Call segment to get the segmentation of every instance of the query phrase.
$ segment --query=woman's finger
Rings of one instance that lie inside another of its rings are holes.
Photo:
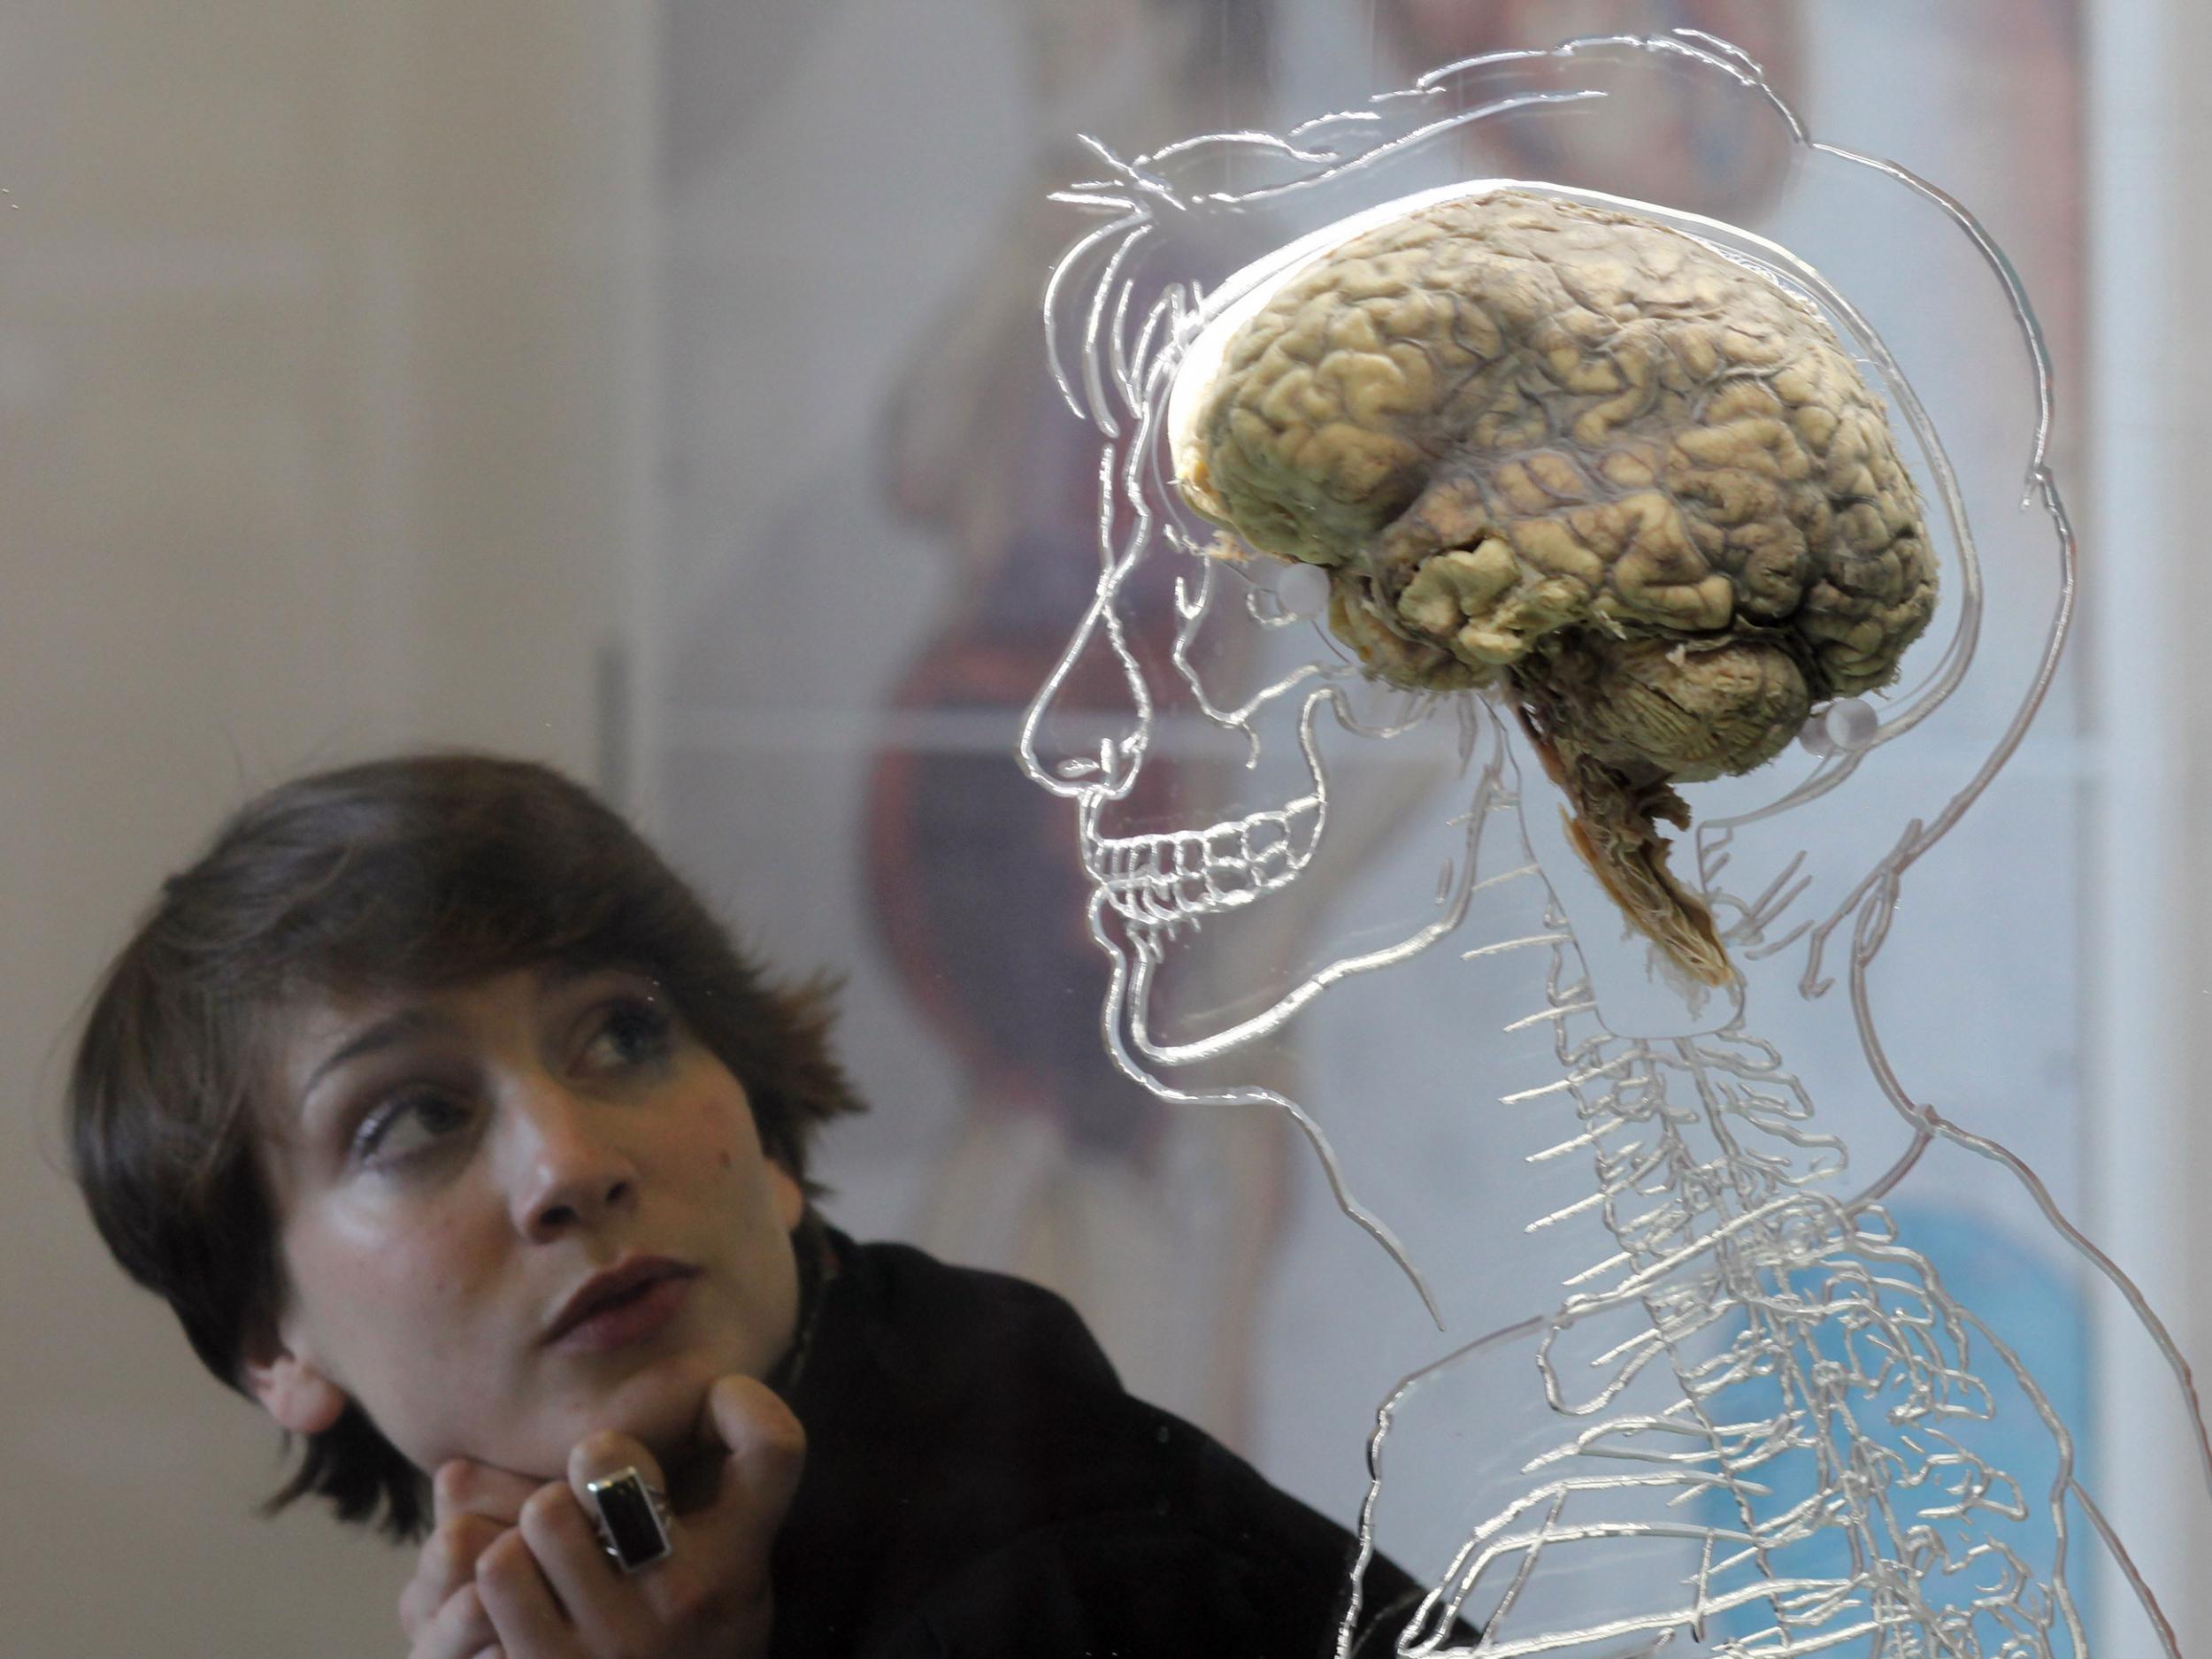
[[[661,1570],[653,1566],[627,1576],[606,1555],[592,1521],[569,1485],[554,1482],[541,1488],[525,1506],[518,1529],[588,1652],[603,1654],[659,1651],[652,1637],[660,1622],[649,1599],[648,1578]],[[638,1443],[620,1435],[595,1435],[584,1443],[620,1442],[599,1447],[603,1457],[624,1459],[619,1467],[650,1468],[650,1458]]]
[[[412,1637],[409,1659],[480,1659],[488,1652],[499,1653],[498,1635],[472,1582],[454,1592]]]
[[[728,1450],[714,1499],[707,1508],[687,1517],[688,1535],[706,1553],[727,1562],[765,1594],[769,1559],[779,1528],[796,1491],[804,1463],[806,1443],[804,1431],[785,1402],[759,1379],[733,1373],[718,1379],[708,1394],[705,1408],[706,1425]]]
[[[665,1476],[656,1456],[639,1440],[616,1431],[601,1431],[587,1436],[571,1450],[566,1471],[566,1486],[585,1516],[596,1519],[601,1516],[601,1503],[590,1490],[594,1483],[634,1472],[642,1484],[665,1498]]]
[[[418,1624],[430,1617],[464,1586],[472,1583],[478,1560],[494,1540],[514,1527],[524,1503],[540,1483],[506,1470],[465,1459],[452,1459],[440,1465],[432,1477],[434,1528],[424,1546],[415,1575],[403,1593],[400,1609],[403,1624],[413,1640]]]
[[[668,1559],[618,1581],[629,1594],[641,1598],[664,1639],[657,1651],[672,1654],[753,1654],[765,1651],[772,1615],[770,1560],[775,1536],[795,1493],[804,1455],[804,1432],[782,1401],[757,1379],[734,1375],[718,1379],[702,1409],[702,1440],[710,1433],[727,1449],[710,1503],[669,1524],[675,1548]],[[571,1486],[581,1494],[590,1480],[621,1466],[617,1448],[596,1441],[584,1442],[571,1460]],[[651,1480],[657,1474],[649,1463],[639,1463],[640,1472]]]
[[[433,1477],[434,1521],[442,1522],[452,1516],[464,1513],[478,1515],[511,1527],[518,1520],[521,1508],[542,1481],[506,1470],[465,1459],[452,1459],[439,1466]]]
[[[491,1622],[496,1640],[509,1659],[588,1659],[519,1528],[507,1532],[487,1549],[479,1559],[474,1585]]]
[[[438,1524],[419,1551],[416,1570],[402,1593],[399,1606],[400,1618],[410,1640],[415,1640],[419,1628],[433,1618],[457,1591],[472,1581],[476,1560],[493,1540],[509,1528],[505,1524],[466,1512],[451,1515]]]

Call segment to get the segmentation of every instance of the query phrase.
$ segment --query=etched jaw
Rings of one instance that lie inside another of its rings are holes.
[[[1121,837],[1097,835],[1093,822],[1084,826],[1085,864],[1099,891],[1140,941],[1156,941],[1187,926],[1194,930],[1208,917],[1248,906],[1290,884],[1310,864],[1317,850],[1325,816],[1321,795],[1316,790],[1284,804],[1201,829]]]

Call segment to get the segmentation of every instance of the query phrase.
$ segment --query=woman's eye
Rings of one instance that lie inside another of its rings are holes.
[[[463,1102],[442,1091],[427,1090],[403,1094],[377,1107],[364,1119],[353,1135],[350,1150],[356,1161],[376,1164],[394,1164],[433,1146],[466,1126],[468,1110]]]
[[[672,1045],[672,1022],[664,1009],[641,999],[624,998],[609,1004],[603,1010],[588,1046],[588,1062],[595,1067],[620,1070],[649,1064],[666,1056]]]

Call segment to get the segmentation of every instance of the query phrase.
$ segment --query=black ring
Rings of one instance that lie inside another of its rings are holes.
[[[597,1510],[597,1528],[603,1547],[611,1560],[626,1573],[634,1572],[672,1555],[673,1545],[667,1527],[666,1497],[646,1482],[637,1468],[630,1467],[586,1486]]]

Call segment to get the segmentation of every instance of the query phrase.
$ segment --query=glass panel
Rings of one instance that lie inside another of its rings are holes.
[[[1318,737],[1333,815],[1317,850],[1298,803],[1312,792],[1296,741],[1301,664],[1341,661],[1267,571],[1158,554],[1133,562],[1114,595],[1121,631],[1081,634],[1100,559],[1131,547],[1141,496],[1110,493],[1101,524],[1100,439],[1056,405],[1033,305],[1041,271],[1087,227],[1069,211],[1131,204],[1152,232],[1114,271],[1113,239],[1068,267],[1046,310],[1079,403],[1112,380],[1114,349],[1082,349],[1094,296],[1131,307],[1108,331],[1141,353],[1146,304],[1181,283],[1196,300],[1264,251],[1355,208],[1456,177],[1525,177],[1678,207],[1769,238],[1808,262],[1856,310],[1861,358],[1881,344],[1927,408],[1908,462],[1931,503],[1947,466],[1981,551],[1985,605],[1972,672],[1907,744],[1878,747],[1855,775],[1846,808],[1778,837],[1759,820],[1699,844],[1733,863],[1740,898],[1815,884],[1752,949],[1771,985],[1744,1034],[1773,1041],[1848,1148],[1863,1187],[1907,1146],[1909,1131],[1872,1086],[1841,991],[1802,1002],[1793,982],[1807,964],[1796,918],[1826,917],[1912,826],[1925,826],[2005,742],[2052,638],[2062,572],[2030,466],[2075,466],[2078,426],[2045,430],[2034,369],[2003,284],[1941,207],[1878,172],[1794,144],[1774,109],[1682,57],[1605,65],[1599,52],[1545,79],[1521,63],[1461,74],[1447,103],[1459,111],[1531,92],[1597,88],[1605,102],[1501,112],[1336,187],[1271,194],[1302,170],[1255,145],[1144,157],[1208,131],[1286,131],[1440,61],[1545,46],[1584,30],[1708,29],[1740,43],[1816,140],[1899,157],[1964,201],[2017,260],[2060,385],[2081,358],[2077,23],[2070,9],[2036,7],[2001,43],[1957,21],[1774,7],[1087,8],[1079,27],[1046,7],[1011,38],[880,35],[881,70],[824,40],[786,101],[851,99],[826,145],[731,139],[705,173],[676,157],[671,438],[687,457],[664,687],[670,832],[783,951],[849,966],[849,1051],[900,1102],[837,1143],[838,1214],[958,1259],[1020,1272],[1070,1294],[1133,1386],[1253,1455],[1270,1476],[1345,1517],[1368,1487],[1360,1426],[1398,1379],[1462,1341],[1537,1311],[1535,1287],[1589,1263],[1553,1258],[1519,1228],[1571,1199],[1580,1164],[1524,1160],[1564,1137],[1500,1097],[1555,1075],[1554,1032],[1519,1020],[1548,949],[1334,983],[1276,1038],[1156,1073],[1156,1094],[1098,1063],[1118,935],[1088,938],[1073,809],[1024,784],[1005,760],[1022,706],[1056,666],[1033,757],[1051,778],[1144,730],[1137,787],[1117,803],[1113,834],[1231,826],[1235,858],[1196,876],[1197,888],[1298,870],[1298,904],[1240,902],[1166,945],[1129,1041],[1173,1050],[1279,1010],[1316,972],[1409,940],[1457,882],[1503,880],[1523,859],[1468,857],[1463,804],[1488,753],[1480,734],[1440,717],[1390,746],[1350,736],[1335,719]],[[2084,767],[2077,666],[2062,666],[2036,724],[1985,795],[1907,877],[1866,1003],[1903,1087],[1969,1129],[1997,1133],[2079,1215]],[[2082,1360],[2099,1294],[2029,1190],[1959,1148],[1938,1148],[1888,1197],[1899,1233],[1958,1302],[2005,1333],[2061,1420],[2090,1422]],[[1376,1525],[1382,1547],[1422,1571],[1489,1512],[1469,1495],[1484,1479],[1509,1484],[1533,1372],[1525,1356],[1462,1368],[1448,1406],[1425,1400],[1436,1441],[1481,1424],[1499,1444],[1386,1484]],[[1963,660],[1959,530],[1938,524],[1947,607],[1902,683],[1875,700],[1891,719]],[[2001,1384],[1990,1465],[2048,1488],[2057,1451],[2040,1413]],[[742,322],[787,280],[787,236],[758,233],[779,190],[834,275],[805,296],[787,290],[772,340]],[[1819,771],[1816,756],[1689,791],[1701,822],[1721,820]],[[1541,902],[1493,893],[1454,942],[1501,945],[1559,930]],[[1371,1235],[1386,1233],[1446,1315],[1440,1338],[1391,1257],[1337,1210],[1333,1176]],[[1294,1099],[1311,1114],[1308,1134],[1263,1106],[1172,1106],[1177,1094]],[[916,65],[961,122],[919,121],[899,100]],[[1243,734],[1202,717],[1263,698],[1256,772]],[[1409,707],[1345,681],[1358,719],[1388,726]],[[2050,1505],[2032,1504],[2024,1554],[2048,1555]],[[1194,885],[1159,850],[1156,895]],[[2093,1610],[2125,1586],[2075,1574]],[[1130,703],[1134,677],[1160,701],[1145,727]]]

